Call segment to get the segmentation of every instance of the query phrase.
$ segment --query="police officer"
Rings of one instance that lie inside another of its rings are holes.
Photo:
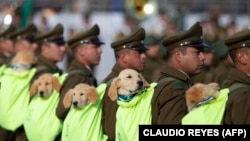
[[[64,108],[63,104],[63,100],[65,95],[67,91],[75,86],[80,83],[86,83],[92,86],[96,87],[97,85],[97,81],[93,74],[92,75],[92,71],[95,66],[99,64],[101,58],[102,50],[101,45],[104,44],[98,37],[100,31],[99,27],[96,23],[93,27],[81,33],[80,33],[71,39],[67,42],[69,47],[71,48],[75,57],[74,58],[67,69],[68,75],[66,79],[63,84],[60,94],[60,101],[57,107],[56,113],[57,115],[60,119],[64,119],[68,113],[69,109]]]
[[[222,88],[227,88],[234,85],[240,84],[246,86],[244,87],[239,87],[233,91],[229,93],[228,102],[227,100],[225,115],[223,122],[225,124],[250,124],[250,106],[249,102],[250,94],[249,96],[250,90],[250,75],[249,77],[250,71],[250,32],[249,28],[244,30],[240,31],[230,36],[225,39],[225,44],[227,45],[229,52],[235,68],[230,68],[227,78],[224,80]]]
[[[142,28],[140,28],[130,35],[124,37],[119,40],[112,43],[111,46],[114,51],[116,62],[112,69],[112,70],[108,75],[101,83],[105,83],[110,84],[113,78],[117,77],[122,70],[128,68],[137,70],[139,72],[143,71],[145,66],[145,57],[146,59],[145,51],[149,49],[144,45],[145,34],[145,30]],[[116,112],[118,107],[117,103],[109,99],[108,94],[108,86],[103,97],[102,118],[102,123],[104,134],[108,135],[108,140],[112,141],[115,140],[115,130],[116,116]]]
[[[150,49],[146,51],[146,55],[145,68],[141,73],[144,77],[149,83],[153,81],[154,76],[159,66],[160,67],[162,65],[163,61],[161,54],[160,38],[155,35],[151,34],[145,37],[145,45]]]
[[[0,33],[0,65],[6,64],[7,60],[9,61],[8,58],[10,58],[13,53],[14,49],[13,41],[11,40],[9,35],[14,32],[16,28],[15,27],[15,26],[11,24],[10,26],[9,24],[9,27]]]
[[[14,43],[14,48],[13,52],[9,58],[7,60],[7,67],[11,67],[10,64],[11,59],[15,56],[15,54],[22,50],[26,50],[24,49],[35,51],[35,50],[37,46],[35,42],[35,38],[38,32],[38,31],[35,25],[34,24],[30,24],[26,27],[21,29],[19,29],[9,34],[8,38],[12,40]],[[14,131],[16,132],[8,131],[6,134],[4,138],[7,140],[15,140],[16,137],[16,140],[21,140],[26,139],[23,126],[20,126],[19,128]],[[30,67],[34,67],[33,65]]]
[[[215,77],[215,67],[216,69],[215,62],[215,50],[213,45],[211,46],[212,43],[208,41],[205,42],[210,46],[212,47],[210,48],[205,48],[204,51],[205,59],[204,63],[204,67],[201,73],[191,78],[193,83],[205,83],[207,84],[211,82],[216,82],[214,81]]]
[[[25,49],[27,49],[35,52],[38,46],[35,40],[39,32],[37,28],[34,24],[29,24],[27,27],[20,29],[16,31],[11,34],[10,33],[10,37],[14,42],[14,54],[15,54],[19,51]]]
[[[227,77],[230,69],[233,67],[233,63],[232,62],[229,54],[228,53],[228,47],[225,45],[224,40],[217,40],[213,45],[215,50],[216,64],[214,73],[214,77],[213,81],[218,83],[221,87],[223,83],[223,82]]]
[[[35,39],[36,41],[39,45],[37,52],[38,52],[38,58],[36,68],[37,66],[37,71],[31,82],[31,83],[42,74],[47,72],[50,73],[62,73],[62,70],[57,66],[57,62],[58,62],[62,61],[65,51],[65,41],[63,35],[64,29],[62,25],[63,24],[57,24],[52,30],[42,34],[38,35]]]
[[[185,92],[191,85],[190,78],[195,75],[200,73],[203,67],[205,58],[203,52],[205,47],[209,47],[202,41],[202,28],[199,22],[196,22],[190,29],[174,34],[175,35],[165,37],[162,41],[162,45],[167,48],[167,58],[166,65],[162,69],[157,79],[158,85],[156,86],[152,100],[152,124],[181,124],[181,120],[183,116],[187,113],[187,109],[185,96]]]

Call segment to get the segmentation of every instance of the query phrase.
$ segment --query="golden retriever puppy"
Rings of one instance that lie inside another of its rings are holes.
[[[117,77],[113,79],[109,89],[108,95],[112,101],[114,101],[118,99],[118,95],[128,96],[132,94],[134,94],[150,86],[149,84],[140,73],[135,70],[131,69],[125,69],[119,73],[118,77]]]
[[[213,97],[217,98],[219,94],[219,90],[220,88],[218,83],[212,83],[206,84],[200,83],[196,83],[186,91],[186,103],[189,111],[198,103],[204,100],[205,100],[211,96],[215,96]]]
[[[22,71],[29,70],[32,66],[33,65],[37,63],[37,58],[34,53],[33,51],[27,50],[22,50],[18,52],[11,61],[11,66],[13,69],[14,70],[20,72]]]
[[[87,84],[81,83],[77,85],[72,89],[69,89],[65,95],[65,97],[63,99],[63,104],[65,108],[69,108],[71,105],[76,108],[82,108],[86,105],[90,103],[95,104],[97,101],[99,97],[97,92],[95,88]]]
[[[45,73],[43,74],[36,79],[33,83],[30,88],[30,96],[35,96],[33,95],[37,94],[41,97],[42,97],[46,98],[47,97],[51,94],[53,90],[57,90],[55,91],[59,92],[61,88],[61,85],[57,77],[52,75],[53,74],[47,73]]]

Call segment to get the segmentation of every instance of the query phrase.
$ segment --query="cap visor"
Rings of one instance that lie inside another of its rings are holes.
[[[200,43],[198,44],[190,44],[186,46],[188,46],[200,48],[201,47],[205,48],[209,48],[211,47],[204,43]]]
[[[102,45],[106,43],[103,42],[90,42],[97,45]]]
[[[132,45],[134,46],[130,47],[130,49],[142,51],[146,50],[150,50],[143,44],[135,44],[137,45]]]

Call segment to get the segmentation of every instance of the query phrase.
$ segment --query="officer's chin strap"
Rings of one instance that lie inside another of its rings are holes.
[[[118,94],[118,99],[119,101],[128,102],[132,100],[136,95],[141,94],[147,91],[147,89],[148,88],[144,87],[143,88],[138,90],[134,93],[127,95],[122,94]]]
[[[32,66],[33,65],[23,64],[12,64],[11,67],[13,70],[19,69],[23,69],[27,70],[31,68]]]

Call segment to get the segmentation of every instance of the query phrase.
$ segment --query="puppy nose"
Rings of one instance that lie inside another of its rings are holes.
[[[39,91],[39,94],[42,98],[44,95],[44,91]]]
[[[139,86],[143,86],[143,81],[137,81],[137,83]]]
[[[76,102],[75,100],[73,103],[74,106],[77,106],[78,104],[77,100]]]

